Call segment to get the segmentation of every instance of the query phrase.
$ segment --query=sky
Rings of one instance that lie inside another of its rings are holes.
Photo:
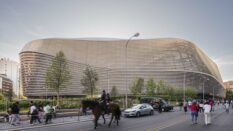
[[[0,57],[5,57],[19,62],[19,53],[25,44],[35,39],[48,38],[107,38],[116,38],[127,39],[136,32],[140,33],[139,39],[164,38],[181,38],[193,42],[207,54],[218,66],[224,81],[233,80],[233,1],[231,0],[0,0]]]

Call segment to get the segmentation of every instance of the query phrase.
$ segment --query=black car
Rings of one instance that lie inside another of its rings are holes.
[[[160,103],[161,103],[162,109],[162,110],[166,112],[169,111],[173,110],[173,106],[168,104],[164,99],[155,97],[143,97],[140,99],[140,103],[147,103],[151,105],[155,110],[158,110],[159,104]]]

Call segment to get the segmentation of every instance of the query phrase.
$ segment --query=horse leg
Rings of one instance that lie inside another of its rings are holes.
[[[108,127],[110,128],[113,118],[113,114],[112,112],[110,123],[109,121]]]
[[[97,127],[97,116],[95,116],[94,119],[94,129],[98,128]]]
[[[105,123],[105,118],[103,113],[102,116],[104,120],[104,125]]]

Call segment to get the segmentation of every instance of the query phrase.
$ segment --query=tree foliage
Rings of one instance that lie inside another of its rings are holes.
[[[45,81],[46,87],[51,89],[55,91],[57,95],[57,105],[59,105],[59,100],[60,90],[64,88],[66,88],[68,83],[71,78],[71,77],[68,66],[67,65],[67,61],[63,52],[61,51],[60,51],[56,54],[55,58],[53,58],[51,66],[48,69],[45,77]]]
[[[197,95],[197,90],[195,88],[191,87],[187,87],[185,90],[185,93],[186,97],[193,98],[195,98]]]
[[[136,95],[141,95],[142,91],[143,91],[144,83],[144,79],[142,78],[136,78],[132,83],[130,87],[130,90],[133,95],[138,96]]]
[[[146,86],[146,95],[150,96],[154,96],[155,94],[156,84],[153,79],[154,78],[151,78],[147,81]]]
[[[93,69],[89,66],[87,66],[83,73],[84,73],[84,74],[81,80],[81,83],[84,87],[84,93],[86,93],[90,94],[93,99],[93,96],[96,91],[96,86],[98,79],[98,75],[94,69]]]
[[[226,99],[232,99],[233,97],[233,91],[231,90],[226,90]]]
[[[118,95],[118,91],[116,87],[117,86],[113,86],[110,93],[111,96],[116,97]]]
[[[166,87],[166,85],[164,81],[162,80],[160,80],[157,85],[156,91],[157,89],[157,94],[163,94]]]
[[[170,100],[171,98],[172,97],[173,97],[175,92],[173,87],[169,86],[171,85],[166,85],[164,89],[164,94],[170,96]]]

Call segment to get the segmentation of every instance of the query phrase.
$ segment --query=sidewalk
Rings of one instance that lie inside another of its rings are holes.
[[[8,130],[6,131],[13,130],[23,130],[23,128],[36,128],[38,126],[46,126],[61,124],[68,123],[72,123],[88,121],[92,121],[94,117],[92,116],[94,115],[88,115],[84,116],[80,116],[68,117],[58,118],[52,119],[52,123],[48,124],[45,125],[43,121],[40,125],[38,122],[33,125],[30,125],[30,124],[29,120],[24,121],[20,121],[21,124],[19,125],[11,125],[8,123],[0,123],[0,130]],[[104,117],[108,118],[107,116]],[[102,118],[103,117],[99,118],[102,119]]]

